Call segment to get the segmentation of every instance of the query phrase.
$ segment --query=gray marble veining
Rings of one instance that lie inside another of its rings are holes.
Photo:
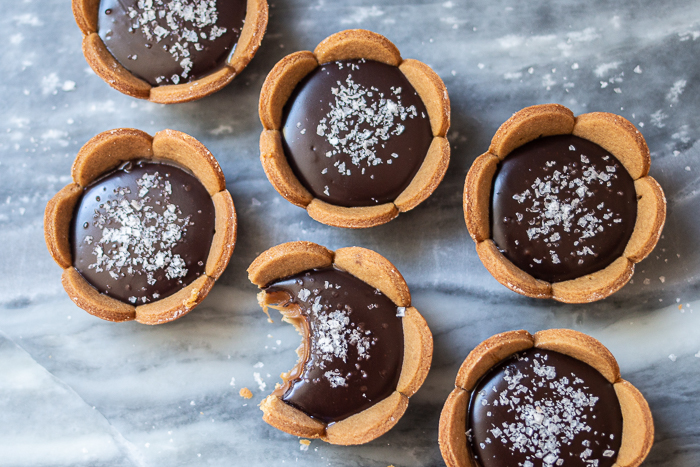
[[[168,107],[131,99],[110,88],[90,71],[80,51],[81,38],[66,0],[5,1],[0,19],[0,130],[0,466],[377,465],[413,466],[442,465],[437,443],[438,416],[462,360],[477,343],[497,332],[516,329],[574,328],[598,337],[617,356],[623,375],[645,393],[655,418],[656,440],[645,466],[693,467],[700,464],[700,229],[698,194],[700,163],[700,3],[691,0],[618,2],[534,1],[384,1],[274,0],[265,42],[250,66],[223,91],[197,102]],[[662,184],[668,199],[668,218],[662,240],[650,257],[638,265],[633,281],[604,302],[574,306],[524,298],[502,287],[483,269],[464,225],[461,201],[465,173],[501,123],[521,107],[555,101],[579,113],[608,110],[628,118],[644,133],[652,153],[652,175]],[[267,182],[259,162],[257,100],[266,73],[286,53],[311,48],[331,33],[359,26],[387,35],[405,56],[429,63],[445,81],[452,101],[452,160],[445,180],[429,200],[386,225],[363,231],[338,230],[319,224],[281,198]],[[134,323],[112,324],[93,317],[74,306],[60,286],[60,270],[46,253],[41,226],[45,204],[69,179],[70,165],[81,145],[100,131],[127,126],[152,133],[170,127],[196,136],[213,152],[221,164],[239,214],[239,239],[230,265],[208,298],[191,314],[171,324],[151,328]],[[408,411],[392,431],[365,446],[337,447],[316,440],[304,451],[298,440],[263,423],[257,405],[294,363],[299,337],[290,325],[268,323],[255,302],[255,288],[247,280],[245,268],[262,251],[283,241],[312,240],[332,248],[354,245],[375,249],[398,265],[435,336],[434,366],[423,388],[411,400]],[[250,387],[255,397],[248,401],[237,396],[239,388]]]

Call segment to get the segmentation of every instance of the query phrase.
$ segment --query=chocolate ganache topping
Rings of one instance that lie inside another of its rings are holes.
[[[299,180],[316,198],[335,205],[350,207],[375,205],[393,201],[410,183],[422,164],[432,140],[432,133],[427,112],[420,97],[399,68],[370,60],[360,59],[327,63],[315,69],[298,84],[284,108],[282,128],[284,150],[291,167]]]
[[[512,263],[535,278],[551,282],[559,282],[577,278],[604,268],[621,256],[633,232],[637,213],[637,198],[633,180],[627,171],[614,156],[593,142],[571,135],[562,135],[540,138],[515,149],[500,163],[494,179],[491,203],[491,226],[492,238],[499,249]]]
[[[467,420],[467,436],[473,454],[482,467],[518,466],[523,467],[611,467],[616,461],[621,442],[622,428],[622,412],[614,388],[597,370],[581,361],[553,351],[538,349],[530,349],[507,358],[491,369],[478,383],[472,393]]]
[[[98,21],[98,32],[110,53],[130,72],[154,86],[188,82],[198,79],[222,68],[235,47],[240,35],[246,15],[246,1],[239,0],[101,0]]]
[[[116,170],[107,174],[86,188],[74,211],[72,223],[71,240],[74,266],[87,281],[100,292],[123,302],[138,305],[164,298],[180,290],[203,274],[214,233],[215,215],[213,203],[207,191],[198,179],[178,167],[162,163],[138,161],[126,163]]]
[[[381,292],[344,271],[330,267],[306,272],[273,283],[266,287],[267,303],[286,307],[282,310],[287,318],[301,327],[305,342],[302,346],[305,350],[300,362],[282,387],[274,392],[285,402],[314,418],[327,423],[337,422],[361,411],[386,398],[396,390],[403,362],[404,340],[401,315],[403,311]]]

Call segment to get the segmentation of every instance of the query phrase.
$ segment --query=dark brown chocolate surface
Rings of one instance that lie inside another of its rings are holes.
[[[307,272],[273,283],[265,289],[270,294],[283,292],[286,299],[281,302],[301,308],[301,318],[308,322],[309,340],[309,357],[303,364],[301,374],[286,383],[282,400],[312,417],[327,423],[336,422],[355,414],[386,398],[396,390],[403,362],[404,344],[402,321],[396,305],[382,293],[364,282],[345,272],[331,267]]]
[[[508,358],[494,367],[480,380],[472,393],[467,420],[468,443],[479,464],[483,467],[521,466],[526,467],[609,467],[614,464],[620,448],[622,431],[622,417],[620,405],[613,387],[598,371],[585,363],[557,352],[538,349],[530,349]]]
[[[123,302],[139,305],[164,298],[180,290],[203,274],[214,232],[215,214],[212,200],[205,188],[196,178],[178,167],[159,163],[141,161],[126,164],[95,182],[86,188],[74,211],[71,232],[73,263],[82,276],[100,292]]]
[[[543,137],[515,149],[500,163],[494,179],[491,201],[491,226],[492,238],[505,257],[521,269],[536,278],[550,282],[566,281],[603,269],[622,255],[633,231],[637,212],[637,199],[633,180],[616,158],[595,143],[572,135]]]
[[[369,60],[361,59],[328,63],[317,68],[299,83],[284,108],[282,133],[284,149],[291,167],[301,183],[317,198],[334,205],[347,206],[368,206],[391,202],[408,186],[422,164],[432,140],[432,133],[426,108],[415,90],[397,67]]]
[[[240,35],[246,12],[246,0],[100,0],[98,32],[110,53],[130,72],[154,86],[190,82],[222,68],[234,49]]]

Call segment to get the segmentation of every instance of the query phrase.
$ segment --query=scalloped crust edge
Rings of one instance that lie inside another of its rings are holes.
[[[387,38],[371,31],[360,29],[351,29],[336,33],[328,37],[319,43],[313,52],[320,64],[341,60],[358,59],[364,58],[394,66],[398,66],[403,62],[398,48]]]

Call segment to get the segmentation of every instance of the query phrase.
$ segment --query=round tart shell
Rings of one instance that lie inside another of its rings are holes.
[[[450,125],[450,103],[445,84],[430,67],[416,60],[402,58],[396,46],[383,36],[367,30],[355,29],[336,33],[323,40],[313,51],[301,51],[288,55],[278,62],[268,75],[262,87],[259,105],[259,115],[264,128],[260,140],[261,163],[271,185],[289,202],[305,209],[312,218],[326,225],[355,229],[371,227],[389,222],[403,212],[411,210],[430,196],[443,179],[449,164],[450,148],[446,135]],[[284,153],[280,133],[283,108],[298,83],[319,65],[334,61],[363,58],[398,67],[415,89],[425,106],[429,117],[433,139],[423,162],[410,184],[393,202],[375,206],[359,207],[343,207],[330,204],[314,198],[295,176]]]
[[[648,404],[642,395],[633,385],[621,378],[617,362],[608,349],[595,339],[583,333],[566,329],[554,329],[537,332],[533,335],[524,330],[507,332],[495,335],[479,344],[468,356],[460,367],[455,384],[455,388],[448,397],[441,413],[439,428],[439,444],[444,461],[448,467],[478,467],[469,447],[465,431],[467,411],[472,390],[480,378],[501,361],[514,353],[534,347],[556,351],[589,364],[601,373],[613,385],[621,407],[623,420],[622,439],[615,466],[620,467],[637,467],[643,462],[651,448],[654,436],[653,420]]]
[[[556,104],[545,104],[526,108],[516,113],[499,128],[493,138],[488,151],[475,160],[466,177],[463,195],[463,206],[466,224],[483,264],[496,280],[515,292],[534,298],[548,298],[567,303],[587,303],[606,298],[626,284],[634,273],[634,265],[644,259],[655,247],[660,237],[666,217],[666,199],[660,186],[648,173],[650,166],[649,150],[643,137],[629,121],[617,115],[599,112],[585,114],[575,117],[569,108]],[[490,226],[490,201],[493,179],[499,162],[515,149],[539,137],[572,134],[596,143],[617,158],[633,179],[637,196],[637,216],[632,234],[622,256],[600,271],[567,281],[552,283],[539,280],[514,265],[501,253],[491,239]]]
[[[111,54],[98,34],[99,0],[72,0],[72,9],[77,24],[83,34],[82,50],[88,63],[95,73],[113,88],[129,96],[164,104],[183,103],[199,99],[220,90],[232,81],[250,62],[259,48],[267,27],[268,17],[268,5],[266,0],[247,0],[247,8],[244,26],[230,58],[223,68],[197,80],[187,83],[153,87],[124,68]]]
[[[226,189],[223,173],[213,156],[201,143],[189,135],[174,130],[163,130],[152,137],[146,133],[135,129],[122,128],[104,132],[94,137],[81,148],[72,166],[73,182],[62,189],[48,202],[44,217],[44,235],[48,250],[58,265],[63,268],[62,281],[64,288],[72,300],[82,309],[102,319],[117,322],[135,320],[144,324],[159,324],[172,321],[185,315],[204,299],[218,278],[227,266],[235,246],[237,231],[237,222],[235,208],[230,194]],[[147,304],[136,306],[122,302],[100,293],[86,281],[73,266],[70,239],[70,227],[74,209],[85,187],[101,176],[128,160],[153,159],[160,161],[170,161],[190,171],[204,186],[211,196],[215,211],[215,231],[205,266],[204,274],[175,294]]]
[[[410,293],[405,281],[394,265],[376,252],[358,247],[342,248],[334,252],[312,242],[291,242],[276,246],[262,253],[248,268],[249,279],[261,289],[273,281],[311,269],[334,265],[378,289],[398,306],[405,307],[405,315],[402,320],[404,336],[404,357],[397,388],[389,397],[354,415],[338,422],[328,425],[313,419],[301,411],[285,403],[275,395],[270,395],[261,402],[260,407],[263,412],[263,420],[276,428],[293,435],[308,438],[319,438],[332,444],[347,445],[363,444],[373,440],[390,430],[399,420],[407,408],[409,399],[420,388],[428,374],[432,360],[433,346],[432,334],[421,314],[411,304]]]

